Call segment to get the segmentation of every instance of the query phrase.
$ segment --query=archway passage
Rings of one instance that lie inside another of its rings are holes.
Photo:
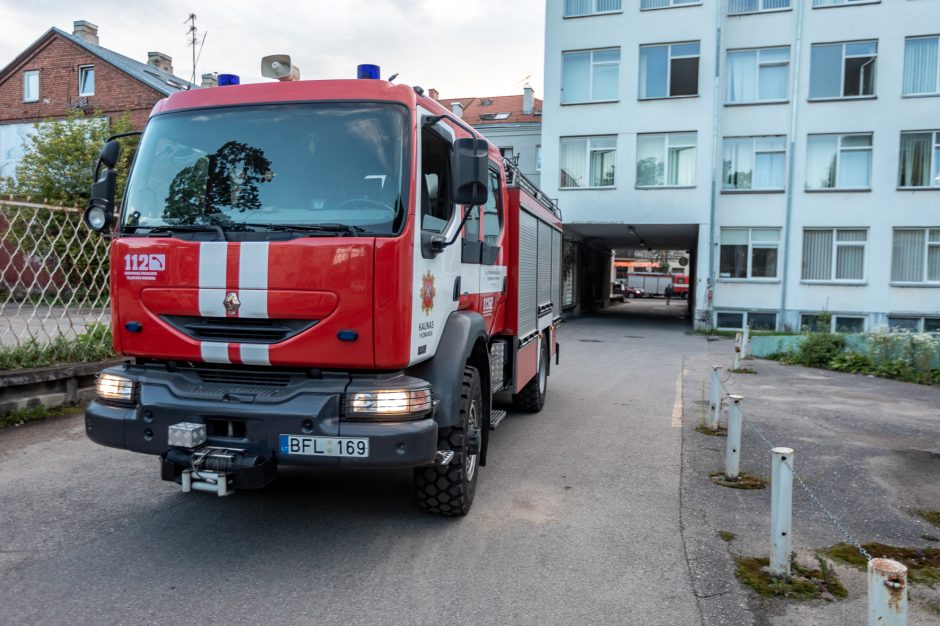
[[[698,275],[700,251],[699,240],[706,226],[698,224],[647,224],[565,223],[566,238],[577,240],[577,278],[578,312],[611,307],[618,307],[618,317],[634,316],[649,319],[683,319],[691,326],[697,309],[703,308],[702,298],[706,277]],[[667,304],[666,285],[672,285],[671,296]]]

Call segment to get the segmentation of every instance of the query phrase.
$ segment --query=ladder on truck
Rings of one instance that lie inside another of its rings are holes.
[[[507,177],[506,183],[508,187],[517,187],[523,190],[537,201],[545,208],[561,220],[562,216],[560,209],[556,201],[548,196],[528,178],[522,173],[517,164],[515,158],[510,159],[504,157],[503,162]]]

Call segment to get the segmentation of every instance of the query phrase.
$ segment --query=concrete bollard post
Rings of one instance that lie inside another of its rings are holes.
[[[790,578],[792,503],[793,471],[793,449],[784,447],[777,447],[772,449],[771,502],[771,545],[770,570],[773,575],[786,578]]]
[[[890,559],[876,558],[868,562],[868,603],[869,611],[868,622],[869,626],[906,626],[908,609],[907,566]]]
[[[742,425],[742,417],[740,402],[743,398],[743,396],[732,394],[728,396],[731,401],[728,414],[727,442],[726,446],[725,475],[727,480],[737,480],[739,476],[740,458],[740,448]]]
[[[720,412],[721,404],[721,366],[712,366],[710,394],[710,399],[708,417],[706,422],[706,426],[709,430],[716,431],[719,429]]]
[[[746,359],[750,358],[751,354],[750,353],[750,323],[744,329],[742,344],[742,357]]]
[[[736,333],[735,337],[734,350],[734,357],[732,370],[735,371],[739,370],[741,367],[741,357],[743,336],[742,333]]]

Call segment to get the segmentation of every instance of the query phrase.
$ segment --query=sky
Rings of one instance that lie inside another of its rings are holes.
[[[188,15],[195,12],[198,32],[206,35],[197,66],[197,76],[205,72],[237,73],[244,82],[261,82],[260,59],[267,54],[289,54],[301,71],[301,79],[354,78],[357,64],[370,62],[381,66],[383,79],[397,72],[396,82],[438,89],[442,98],[520,94],[525,83],[532,85],[538,98],[542,96],[544,0],[305,0],[295,2],[244,0],[161,0],[145,2],[105,0],[66,1],[60,0],[0,1],[0,67],[4,66],[53,25],[71,33],[73,21],[83,19],[98,25],[100,45],[145,63],[148,51],[159,51],[172,56],[175,75],[189,79],[192,73],[192,49],[187,45]]]

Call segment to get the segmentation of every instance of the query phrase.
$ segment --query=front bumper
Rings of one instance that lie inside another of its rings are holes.
[[[102,445],[161,456],[166,461],[173,448],[168,443],[168,426],[181,422],[206,423],[208,435],[206,445],[246,451],[278,465],[331,466],[386,468],[415,467],[431,464],[437,450],[437,425],[431,412],[396,420],[369,421],[344,419],[342,408],[346,393],[376,388],[376,377],[359,377],[346,374],[324,374],[316,378],[294,372],[286,376],[286,383],[276,387],[240,382],[207,384],[196,369],[171,372],[160,366],[129,366],[113,368],[105,371],[130,378],[139,385],[134,405],[122,406],[95,399],[86,409],[86,433],[90,439]],[[279,448],[279,438],[282,434],[337,437],[369,437],[369,458],[308,456],[284,453]],[[399,374],[387,376],[397,385],[417,385],[423,382]]]

